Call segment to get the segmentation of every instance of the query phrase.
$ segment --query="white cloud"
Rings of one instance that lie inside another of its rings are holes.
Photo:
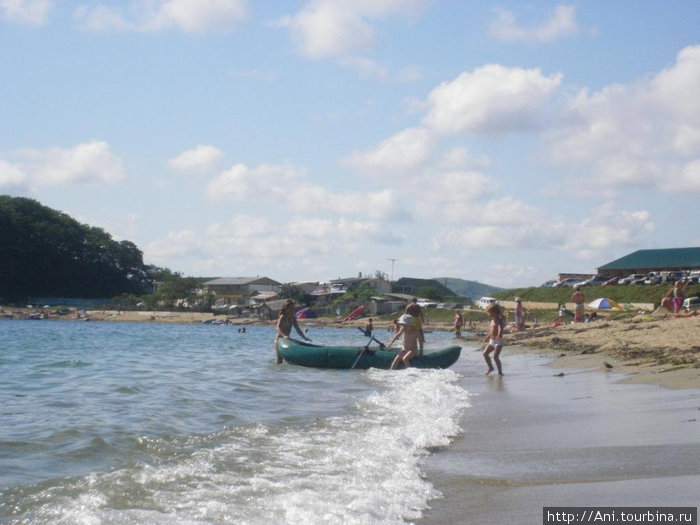
[[[431,2],[428,0],[309,0],[297,14],[284,17],[276,21],[274,25],[288,29],[293,43],[299,54],[310,59],[335,59],[343,67],[353,70],[363,77],[386,81],[391,79],[400,82],[414,82],[422,77],[422,73],[417,66],[406,66],[393,73],[384,65],[368,56],[375,44],[375,23],[394,14],[415,15]]]
[[[198,252],[197,243],[198,238],[193,230],[189,229],[168,233],[165,238],[157,240],[147,243],[143,254],[147,254],[149,259],[157,261],[165,261],[184,256]]]
[[[490,159],[486,156],[473,157],[465,147],[457,146],[449,149],[443,152],[438,162],[440,167],[444,169],[451,170],[463,168],[483,168],[487,167],[491,164]]]
[[[578,222],[574,222],[568,226],[569,234],[566,238],[565,248],[572,252],[581,251],[595,253],[608,248],[623,246],[642,246],[649,232],[656,229],[648,211],[644,210],[629,211],[617,209],[617,205],[611,200],[593,209],[590,217]]]
[[[686,163],[681,170],[679,178],[677,183],[678,187],[683,189],[686,191],[700,192],[700,159],[699,159]]]
[[[464,252],[477,251],[483,249],[528,249],[559,250],[570,253],[572,258],[589,258],[601,260],[601,253],[612,248],[639,246],[655,227],[647,210],[628,211],[618,209],[616,203],[608,202],[591,210],[589,217],[579,220],[551,217],[545,211],[508,197],[472,207],[472,218],[467,220],[459,227],[452,226],[437,233],[438,247],[459,246]]]
[[[389,176],[404,175],[421,167],[428,159],[434,148],[434,140],[430,132],[424,128],[408,128],[382,141],[373,149],[362,152],[354,152],[344,159],[343,163],[367,175],[382,175]]]
[[[101,5],[93,6],[83,6],[75,10],[75,17],[83,29],[96,32],[115,31],[140,31],[147,32],[164,30],[174,28],[190,33],[205,32],[212,30],[226,30],[238,26],[248,18],[248,0],[156,0],[147,2],[133,2],[128,10]]]
[[[570,169],[577,168],[586,175],[592,183],[604,188],[653,188],[669,193],[700,190],[700,178],[695,166],[700,157],[700,102],[695,94],[700,92],[700,45],[686,48],[680,52],[674,65],[651,78],[627,85],[610,85],[591,95],[584,89],[570,99],[563,110],[559,126],[548,133],[548,146],[552,159]]]
[[[24,185],[26,179],[26,175],[22,169],[18,166],[0,159],[0,189],[18,187]]]
[[[345,57],[339,59],[339,62],[342,66],[355,71],[362,77],[367,78],[375,78],[383,81],[389,79],[389,73],[387,68],[371,58],[355,56]]]
[[[242,201],[257,200],[272,203],[289,211],[302,213],[308,215],[331,213],[337,216],[366,216],[375,220],[384,220],[406,216],[393,191],[389,189],[372,192],[332,192],[322,186],[306,182],[306,170],[289,165],[280,165],[264,164],[252,169],[243,164],[237,164],[211,180],[204,191],[211,202]]]
[[[22,159],[24,167],[33,185],[47,185],[51,186],[90,183],[115,183],[125,178],[125,174],[121,159],[112,154],[107,143],[102,141],[93,141],[79,144],[71,148],[61,148],[55,147],[44,150],[26,149],[16,152],[16,157]]]
[[[424,119],[424,124],[440,133],[456,133],[465,131],[477,133],[492,133],[524,130],[534,126],[545,103],[561,83],[561,74],[544,76],[539,69],[508,68],[497,64],[490,64],[478,68],[472,72],[464,72],[451,82],[443,82],[429,94],[428,101],[431,109]]]
[[[544,24],[530,28],[525,28],[518,26],[515,16],[511,11],[504,9],[497,9],[497,20],[490,25],[489,32],[494,38],[507,41],[533,41],[548,42],[563,37],[577,35],[580,29],[575,19],[575,6],[557,6],[554,12]]]
[[[426,0],[357,0],[350,2],[342,0],[313,0],[306,3],[303,9],[297,15],[285,17],[277,22],[279,26],[289,28],[293,42],[301,54],[311,59],[332,58],[348,56],[370,49],[374,43],[375,36],[372,24],[379,19],[397,13],[409,14],[417,12],[426,4]]]
[[[105,32],[112,32],[136,30],[135,25],[128,22],[121,10],[103,5],[91,6],[93,7],[81,6],[76,9],[74,15],[81,29],[98,33]]]
[[[494,195],[500,189],[500,184],[491,178],[475,171],[451,171],[444,173],[435,173],[429,177],[424,177],[422,183],[419,179],[411,189],[415,198],[417,212],[426,220],[440,222],[453,223],[463,221],[479,221],[480,211],[476,211],[482,206],[479,201]]]
[[[45,23],[49,12],[53,6],[58,0],[2,0],[0,3],[0,16],[10,22],[39,26]]]
[[[253,195],[259,195],[269,199],[284,199],[289,192],[289,188],[293,188],[301,182],[306,170],[288,165],[281,165],[264,164],[252,169],[243,164],[237,164],[215,177],[206,187],[206,195],[209,200],[214,201],[240,200]]]
[[[386,225],[377,221],[300,217],[291,216],[283,223],[272,226],[266,218],[242,214],[234,216],[228,223],[213,223],[204,228],[204,232],[200,234],[191,229],[171,232],[161,239],[151,241],[144,249],[145,258],[159,265],[175,258],[181,261],[188,259],[196,261],[201,274],[206,274],[208,269],[218,272],[223,268],[235,268],[229,275],[259,274],[262,270],[275,273],[289,264],[290,258],[294,258],[294,263],[310,268],[318,265],[318,254],[333,254],[339,258],[356,257],[366,249],[368,243],[397,244],[403,242],[403,237],[387,230]],[[325,266],[318,270],[324,274],[333,269]],[[283,252],[286,257],[278,257]]]
[[[209,145],[199,145],[194,148],[185,151],[169,161],[169,166],[173,169],[180,171],[197,172],[207,172],[216,167],[223,157],[223,153],[216,147]]]

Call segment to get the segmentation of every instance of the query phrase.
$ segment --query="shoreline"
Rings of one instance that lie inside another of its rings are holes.
[[[505,376],[482,375],[485,368],[478,346],[465,347],[464,357],[455,365],[460,383],[473,397],[460,425],[462,430],[449,447],[435,451],[426,462],[423,470],[442,496],[432,501],[430,507],[416,524],[468,523],[541,523],[543,506],[611,507],[696,506],[696,487],[700,479],[700,440],[697,433],[700,390],[674,390],[655,384],[628,384],[624,371],[616,368],[563,368],[563,375],[552,368],[548,356],[520,349],[508,355],[505,347],[503,357]]]
[[[504,334],[504,359],[510,353],[526,353],[544,355],[553,359],[551,365],[557,368],[596,369],[613,370],[627,375],[624,381],[632,383],[652,383],[675,389],[700,388],[700,316],[681,318],[670,316],[656,317],[649,315],[640,315],[627,319],[612,321],[603,320],[590,323],[542,325]],[[212,323],[227,323],[231,326],[274,325],[275,320],[265,321],[253,318],[241,318],[197,312],[174,312],[89,310],[83,318],[77,318],[77,313],[63,316],[53,315],[48,320],[71,321],[184,323],[189,324]],[[339,317],[306,319],[298,320],[301,328],[361,328],[367,319],[361,318],[346,323]],[[488,327],[488,322],[479,322],[474,333],[465,332],[463,337],[454,341],[479,346]],[[388,334],[389,321],[375,318],[375,335],[381,339],[384,334]],[[432,322],[424,327],[428,330],[452,331],[452,323]],[[30,311],[19,309],[9,311],[5,309],[3,316],[25,314]]]

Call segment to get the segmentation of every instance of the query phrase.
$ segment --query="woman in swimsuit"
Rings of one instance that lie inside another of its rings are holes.
[[[274,342],[274,347],[277,364],[281,364],[283,360],[278,350],[277,343],[280,338],[289,338],[293,327],[304,340],[310,341],[310,339],[303,333],[298,324],[295,314],[295,302],[291,299],[287,299],[283,304],[277,321],[276,330],[277,330]]]

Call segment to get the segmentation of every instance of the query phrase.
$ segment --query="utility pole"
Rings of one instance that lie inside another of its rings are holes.
[[[391,283],[393,282],[394,264],[399,259],[391,258],[386,259],[392,262],[392,263],[390,282]]]

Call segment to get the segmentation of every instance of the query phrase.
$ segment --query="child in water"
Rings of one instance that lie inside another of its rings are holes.
[[[492,351],[494,354],[494,359],[499,375],[503,375],[500,355],[502,348],[502,339],[504,324],[502,316],[502,311],[500,305],[496,303],[492,303],[487,306],[486,311],[490,318],[490,322],[488,334],[484,340],[487,344],[482,352],[488,368],[486,375],[489,375],[494,369],[490,355]]]
[[[391,367],[392,370],[396,369],[402,361],[406,367],[410,367],[411,359],[418,357],[423,353],[419,351],[420,332],[416,327],[416,322],[414,317],[408,314],[404,314],[399,318],[398,323],[399,329],[387,346],[387,349],[390,349],[392,345],[399,337],[403,336],[402,344],[402,348],[393,360]]]

